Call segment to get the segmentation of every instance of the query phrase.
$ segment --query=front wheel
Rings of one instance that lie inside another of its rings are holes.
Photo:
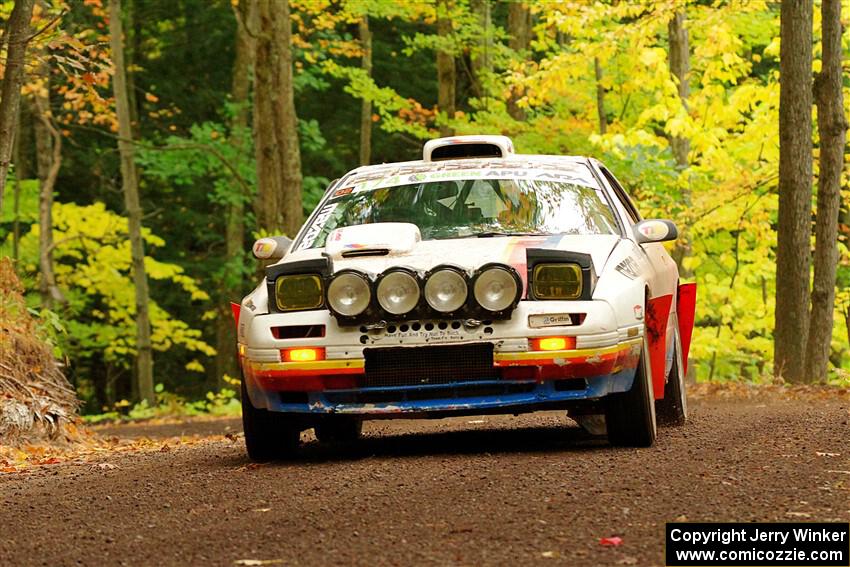
[[[362,430],[362,419],[352,416],[348,416],[328,415],[330,416],[323,416],[314,428],[317,439],[322,443],[338,445],[346,445],[356,442],[360,437]]]
[[[657,433],[655,406],[650,368],[647,338],[643,338],[642,351],[632,386],[629,391],[608,396],[605,411],[608,436],[610,444],[617,446],[642,447],[649,447],[654,444]]]
[[[294,416],[284,413],[255,408],[249,398],[243,377],[241,390],[243,427],[247,452],[250,459],[254,461],[261,462],[287,458],[293,455],[298,445],[300,434],[300,428],[297,420]]]
[[[665,384],[664,397],[656,402],[656,410],[660,424],[670,426],[681,426],[685,424],[688,412],[685,385],[685,376],[680,335],[678,329],[675,332],[673,345],[674,349],[673,362]]]

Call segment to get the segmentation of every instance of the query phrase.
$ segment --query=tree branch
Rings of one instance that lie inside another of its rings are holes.
[[[29,43],[34,39],[45,32],[62,18],[66,14],[66,10],[63,10],[42,27],[33,34],[26,38],[25,43]]]

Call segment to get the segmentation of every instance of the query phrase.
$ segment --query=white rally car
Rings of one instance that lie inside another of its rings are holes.
[[[234,309],[237,322],[245,439],[250,458],[262,460],[285,456],[296,448],[301,430],[314,428],[319,441],[345,442],[357,439],[364,419],[426,417],[565,409],[580,422],[602,414],[611,444],[649,447],[656,438],[656,419],[679,425],[686,419],[684,376],[694,313],[695,287],[679,283],[677,267],[661,243],[677,238],[677,227],[668,220],[644,220],[612,174],[599,161],[590,158],[515,154],[510,139],[500,136],[464,136],[428,141],[421,161],[358,167],[332,184],[295,239],[265,237],[254,244],[255,257],[279,261],[267,267],[265,280]]]

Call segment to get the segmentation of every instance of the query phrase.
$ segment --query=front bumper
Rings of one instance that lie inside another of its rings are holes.
[[[606,302],[547,302],[547,313],[581,313],[582,324],[556,327],[530,327],[530,316],[541,314],[541,303],[521,302],[511,319],[506,321],[485,321],[473,328],[456,321],[431,322],[431,331],[425,331],[428,321],[411,322],[375,332],[357,328],[339,327],[327,313],[320,311],[256,316],[240,336],[240,359],[249,395],[254,406],[275,411],[309,414],[344,413],[376,418],[406,415],[521,411],[565,406],[584,400],[594,400],[612,393],[627,391],[631,386],[640,355],[643,330],[642,324],[619,328],[613,323],[613,312]],[[365,349],[408,347],[427,347],[433,345],[473,345],[482,343],[493,344],[492,376],[471,381],[459,375],[456,382],[434,384],[420,383],[389,387],[371,387],[367,386]],[[325,325],[324,337],[309,339],[274,339],[273,327],[284,325]],[[281,362],[280,348],[316,346],[325,348],[326,359],[312,362]],[[556,351],[531,351],[529,338],[566,335],[575,339],[575,348]]]

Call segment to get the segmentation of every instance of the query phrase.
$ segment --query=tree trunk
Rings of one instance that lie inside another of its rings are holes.
[[[811,310],[806,351],[806,365],[807,375],[811,380],[822,381],[827,377],[833,325],[835,297],[836,273],[839,257],[837,245],[838,233],[838,218],[840,206],[841,176],[844,164],[844,150],[847,125],[845,120],[842,87],[841,0],[822,0],[822,69],[815,79],[814,90],[817,107],[817,122],[820,144],[816,226],[816,243],[814,255],[814,277],[811,298]]]
[[[135,74],[136,59],[139,52],[139,36],[140,30],[135,16],[136,10],[136,0],[125,0],[124,9],[126,26],[125,35],[125,59],[128,105],[130,113],[131,127],[134,140],[141,137],[139,116],[140,110],[135,81]]]
[[[294,104],[290,10],[288,0],[258,0],[260,28],[257,41],[255,65],[255,131],[257,148],[258,196],[256,204],[260,228],[269,232],[294,236],[303,221],[302,200],[302,179],[297,117]]]
[[[36,161],[39,184],[39,262],[40,274],[39,287],[43,306],[49,308],[65,302],[65,298],[57,284],[55,275],[53,257],[53,237],[52,210],[55,186],[61,166],[62,158],[62,137],[54,125],[50,107],[50,70],[45,58],[36,71],[39,85],[33,97],[35,116],[34,130],[36,145]]]
[[[490,0],[471,0],[470,5],[472,12],[477,15],[478,24],[481,30],[481,34],[476,51],[471,58],[471,63],[473,79],[473,88],[476,96],[480,98],[486,95],[483,78],[492,72],[492,54],[493,50],[492,37],[492,13]]]
[[[243,289],[241,276],[245,250],[244,234],[245,230],[244,220],[245,204],[250,195],[245,194],[241,184],[235,184],[236,196],[226,205],[225,248],[226,262],[231,268],[224,283],[217,316],[217,350],[215,366],[216,385],[220,388],[224,386],[223,375],[237,377],[238,370],[235,357],[236,341],[236,332],[229,303],[241,301]],[[234,8],[236,23],[236,47],[232,75],[231,98],[233,105],[233,114],[231,120],[231,143],[239,153],[244,152],[247,141],[246,136],[248,129],[251,75],[254,45],[251,36],[256,4],[250,1],[244,1]]]
[[[509,3],[508,12],[508,41],[509,47],[517,53],[524,57],[523,53],[529,48],[531,36],[531,14],[525,3],[518,1]],[[525,111],[517,105],[519,94],[518,92],[512,92],[507,102],[507,109],[510,116],[516,120],[522,121],[526,119]]]
[[[676,81],[679,97],[683,106],[687,111],[689,92],[689,39],[688,32],[685,26],[685,12],[676,12],[668,23],[669,49],[668,58],[670,71]],[[679,267],[680,275],[686,278],[693,277],[693,272],[684,266],[684,258],[691,256],[691,248],[686,228],[684,227],[674,246],[671,254]],[[679,168],[683,169],[689,166],[690,140],[686,137],[670,136],[669,141],[673,155]],[[686,208],[690,207],[692,201],[689,187],[682,187],[682,202]]]
[[[16,0],[12,10],[5,34],[8,38],[8,44],[0,102],[0,211],[3,211],[3,196],[10,164],[19,114],[20,92],[23,77],[25,60],[25,53],[29,37],[30,23],[34,4],[34,0]]]
[[[369,165],[371,160],[372,111],[372,105],[371,101],[364,98],[361,104],[360,145],[360,165]],[[361,59],[361,67],[365,72],[368,77],[372,77],[372,36],[369,27],[368,16],[364,15],[359,24],[359,34],[363,51]]]
[[[780,93],[779,126],[780,149],[779,164],[779,203],[776,265],[776,298],[774,344],[774,374],[794,383],[807,382],[808,373],[805,367],[805,348],[808,336],[812,175],[812,21],[813,13],[812,0],[784,0],[781,5],[780,20]]]
[[[449,120],[454,118],[456,110],[455,102],[456,92],[456,74],[454,53],[440,49],[437,53],[436,61],[438,80],[438,109]],[[450,15],[451,7],[448,0],[437,0],[437,28],[438,36],[444,41],[448,41],[454,32]],[[453,136],[454,130],[448,125],[444,124],[440,126],[440,136]]]
[[[144,262],[144,244],[142,236],[142,212],[138,189],[135,164],[130,111],[127,94],[126,73],[123,55],[123,37],[120,0],[110,0],[109,34],[114,68],[113,85],[119,134],[118,146],[121,164],[122,187],[128,219],[128,233],[130,242],[135,293],[137,336],[137,390],[140,398],[152,405],[155,400],[153,382],[153,368],[148,285]]]
[[[687,109],[689,93],[688,73],[689,69],[689,43],[688,32],[685,26],[685,16],[684,12],[678,12],[668,21],[669,47],[669,66],[671,74],[676,78],[678,93],[683,105]],[[683,168],[688,166],[689,140],[683,137],[671,136],[670,142],[673,153],[678,165]]]
[[[596,86],[596,97],[599,126],[599,131],[602,136],[607,133],[607,118],[604,98],[605,90],[602,84],[602,79],[603,77],[601,65],[598,57],[594,58],[594,63]]]
[[[281,53],[279,70],[280,80],[280,91],[282,102],[281,122],[277,125],[278,135],[282,141],[280,145],[283,168],[283,230],[286,235],[294,238],[303,223],[301,155],[298,128],[298,121],[295,107],[294,96],[292,47],[292,29],[289,0],[277,0],[280,22],[279,48]]]
[[[22,148],[27,147],[29,140],[27,124],[29,117],[26,104],[19,104],[18,126],[13,146],[13,154],[15,178],[13,188],[13,217],[12,240],[12,257],[16,262],[19,258],[19,249],[21,234],[20,211],[21,179],[28,179],[29,171],[28,163]]]
[[[278,54],[275,42],[273,0],[256,0],[258,13],[258,31],[255,47],[254,69],[255,73],[254,116],[254,128],[258,191],[254,202],[255,214],[259,231],[271,233],[279,232],[282,227],[280,215],[283,173],[278,158],[276,131],[274,127],[274,119],[276,94],[273,82]]]

